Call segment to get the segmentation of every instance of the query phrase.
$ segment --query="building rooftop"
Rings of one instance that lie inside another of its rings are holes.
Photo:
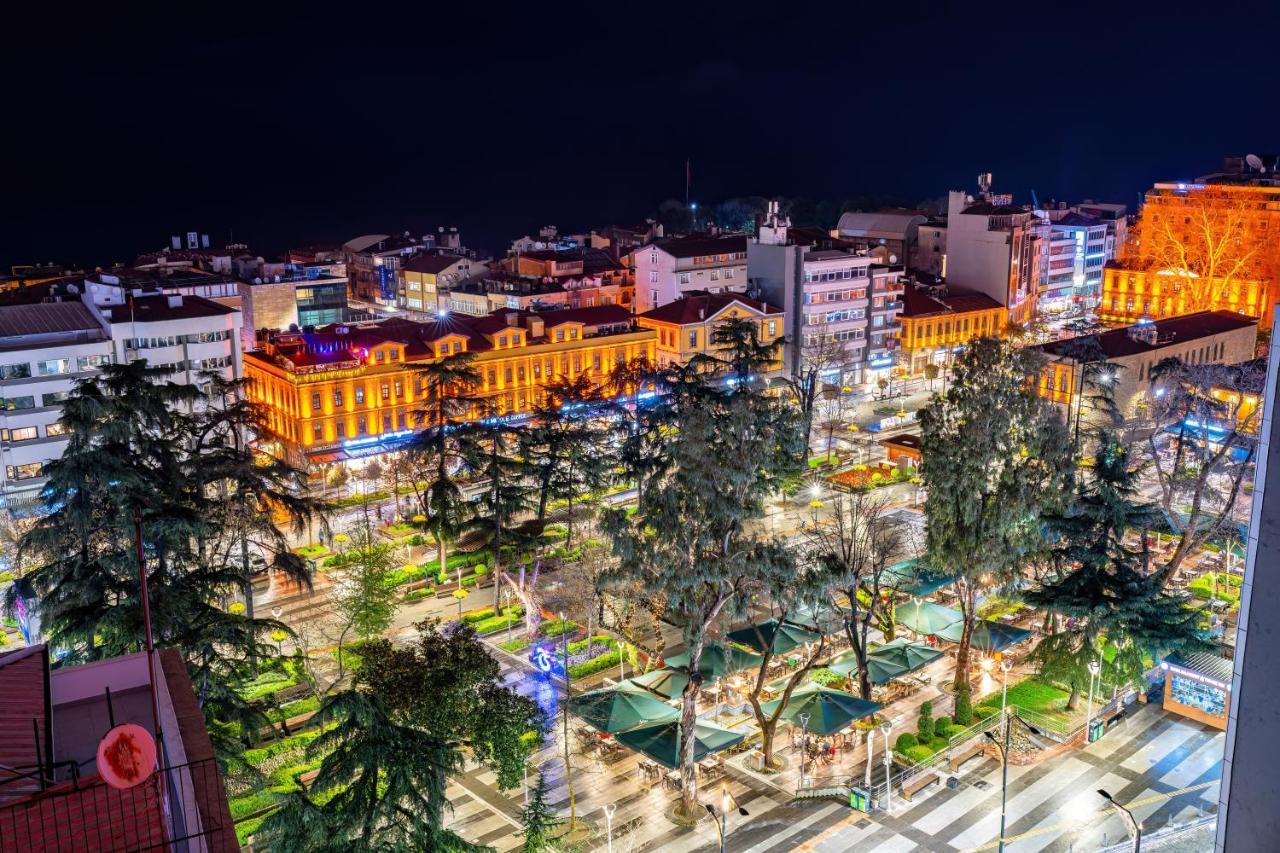
[[[701,322],[719,313],[735,303],[765,315],[782,315],[782,309],[737,293],[711,293],[704,291],[690,291],[683,297],[637,316],[659,322],[683,325]]]
[[[237,313],[235,309],[198,296],[158,295],[133,296],[126,304],[102,308],[103,314],[112,324],[131,322],[155,322],[209,317]]]
[[[469,261],[469,259],[459,255],[436,252],[423,252],[416,254],[402,264],[402,270],[409,272],[432,274],[439,274],[461,261]]]
[[[1061,226],[1086,227],[1095,227],[1104,224],[1102,220],[1098,217],[1092,216],[1072,211],[1059,218],[1052,221],[1052,225]]]
[[[660,239],[651,244],[676,258],[687,258],[723,254],[746,253],[748,236],[741,234],[718,235],[706,234],[689,235]]]
[[[963,209],[962,214],[971,215],[1000,216],[1022,214],[1029,214],[1028,210],[1021,206],[1012,204],[996,204],[986,201],[981,201],[967,206]]]
[[[16,305],[0,307],[0,344],[12,343],[4,339],[40,336],[56,336],[81,332],[101,332],[101,327],[88,307],[79,301],[71,301]]]
[[[860,237],[892,239],[904,239],[908,230],[927,221],[925,216],[917,214],[882,212],[869,212],[850,212],[842,213],[836,228],[841,235]]]
[[[1001,304],[989,296],[979,293],[951,289],[946,295],[932,295],[922,288],[906,287],[903,292],[903,306],[901,316],[911,318],[948,314],[953,314],[998,309],[1002,308]]]
[[[1144,324],[1155,327],[1155,344],[1130,334],[1131,327],[1115,329],[1093,336],[1106,357],[1110,359],[1154,351],[1190,340],[1196,340],[1257,325],[1257,319],[1228,311],[1208,311],[1183,316],[1163,319]],[[1067,339],[1038,346],[1041,350],[1050,355],[1070,357],[1074,349],[1073,342],[1079,339]]]

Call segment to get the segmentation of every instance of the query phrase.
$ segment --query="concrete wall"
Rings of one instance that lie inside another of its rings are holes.
[[[1260,444],[1240,608],[1220,798],[1216,850],[1220,853],[1267,853],[1280,847],[1280,740],[1280,683],[1275,662],[1280,658],[1280,635],[1276,629],[1276,614],[1280,612],[1280,476],[1280,465],[1270,458],[1270,449],[1280,447],[1280,423],[1276,416],[1278,369],[1280,365],[1280,338],[1272,338],[1266,386],[1267,390],[1260,434],[1267,439]]]

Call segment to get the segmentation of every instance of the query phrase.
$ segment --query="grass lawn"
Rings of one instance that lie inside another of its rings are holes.
[[[1016,706],[1044,714],[1069,724],[1081,713],[1065,711],[1065,706],[1070,695],[1069,691],[1029,678],[1008,687],[1007,703],[1011,706]],[[997,690],[976,703],[975,706],[986,706],[998,712],[1001,702],[1001,692]],[[975,717],[982,716],[975,709]]]
[[[1240,576],[1211,572],[1195,579],[1189,584],[1188,589],[1198,598],[1208,600],[1215,594],[1214,575],[1217,579],[1216,592],[1217,598],[1230,602],[1235,602],[1239,600],[1242,581]]]
[[[807,463],[811,469],[815,469],[821,464],[826,463],[835,464],[837,461],[836,455],[832,454],[830,455],[822,455],[810,458]]]
[[[307,559],[317,559],[330,553],[329,549],[325,545],[314,544],[298,547],[294,552]]]

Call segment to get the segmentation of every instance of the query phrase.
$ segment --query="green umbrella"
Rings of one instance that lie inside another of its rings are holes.
[[[840,618],[834,607],[826,603],[815,605],[802,604],[788,614],[787,621],[816,631],[826,631],[836,626]]]
[[[699,662],[699,668],[705,680],[713,681],[738,671],[759,666],[762,659],[752,652],[727,644],[716,642],[709,642],[704,646]],[[687,669],[690,658],[688,651],[664,658],[667,666]]]
[[[821,639],[821,634],[803,627],[786,622],[780,623],[774,618],[752,626],[748,626],[729,633],[726,637],[732,642],[749,647],[764,654],[772,645],[772,653],[784,654],[806,643],[817,642]]]
[[[898,593],[919,597],[928,595],[953,581],[954,577],[939,572],[935,572],[920,564],[918,560],[912,559],[899,562],[887,568],[882,574],[880,581],[881,589],[891,589]]]
[[[805,730],[821,736],[833,734],[845,728],[853,722],[875,713],[881,708],[880,704],[861,699],[849,693],[813,683],[795,690],[781,714],[781,718],[800,726],[799,714],[809,714]],[[761,704],[764,714],[772,715],[782,703],[781,698]]]
[[[895,622],[921,635],[939,635],[948,627],[962,620],[962,612],[931,602],[917,599],[897,605],[895,611]]]
[[[922,643],[909,642],[902,637],[891,642],[873,649],[868,655],[869,666],[874,662],[902,670],[897,674],[905,674],[915,671],[944,656],[941,651]],[[873,680],[876,684],[883,682]]]
[[[653,694],[639,685],[624,682],[616,687],[595,690],[573,697],[569,700],[569,709],[591,726],[603,732],[613,734],[644,726],[671,722],[679,718],[680,711],[656,698]]]
[[[873,684],[884,684],[907,672],[905,668],[888,661],[875,659],[868,655],[867,665],[870,679]],[[833,660],[827,668],[839,675],[854,678],[858,672],[858,664],[856,656],[853,652],[849,651]]]
[[[616,741],[641,753],[671,769],[678,769],[680,761],[681,728],[678,722],[635,729],[616,735]],[[709,723],[698,721],[695,726],[694,762],[699,761],[707,755],[720,751],[742,741],[746,735]]]
[[[666,668],[649,672],[632,678],[630,682],[668,698],[673,698],[681,695],[689,681],[687,672],[677,669]]]
[[[998,622],[980,619],[974,626],[969,643],[972,648],[989,653],[1003,650],[1030,637],[1031,631]],[[962,640],[963,623],[957,623],[937,633],[938,637],[949,642],[958,643]]]

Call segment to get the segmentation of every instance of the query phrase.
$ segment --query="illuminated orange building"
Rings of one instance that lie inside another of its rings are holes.
[[[717,350],[713,340],[715,327],[727,320],[744,318],[756,321],[760,343],[772,343],[784,335],[783,309],[734,293],[711,293],[704,291],[692,291],[681,298],[637,316],[636,321],[640,327],[654,330],[657,335],[657,364],[662,367],[685,364],[696,355]],[[780,371],[782,366],[782,351],[780,346],[770,372]]]
[[[1109,264],[1104,271],[1102,295],[1097,311],[1100,321],[1127,325],[1144,318],[1157,319],[1180,316],[1195,312],[1191,295],[1186,285],[1187,274],[1171,270],[1139,269]],[[1213,310],[1225,310],[1259,318],[1263,329],[1271,325],[1273,307],[1270,289],[1265,282],[1254,279],[1235,279],[1222,286],[1210,284],[1212,290],[1220,293],[1213,303]]]
[[[267,426],[285,457],[296,464],[320,465],[393,449],[422,425],[418,412],[423,406],[424,380],[414,366],[464,351],[477,354],[472,364],[481,380],[473,395],[492,402],[500,414],[527,412],[541,396],[543,387],[554,380],[585,375],[604,383],[617,364],[643,357],[655,359],[655,332],[634,326],[630,313],[619,305],[543,312],[500,310],[482,318],[454,314],[426,323],[397,318],[376,323],[332,325],[301,333],[273,333],[261,349],[244,355],[249,399],[264,405]],[[492,408],[475,406],[473,416]]]
[[[903,293],[903,307],[898,317],[901,326],[899,338],[903,355],[901,365],[908,376],[921,376],[928,363],[943,364],[954,349],[977,337],[999,335],[1005,326],[1008,311],[999,302],[984,294],[952,290],[946,296],[934,296],[923,290],[908,286]]]

